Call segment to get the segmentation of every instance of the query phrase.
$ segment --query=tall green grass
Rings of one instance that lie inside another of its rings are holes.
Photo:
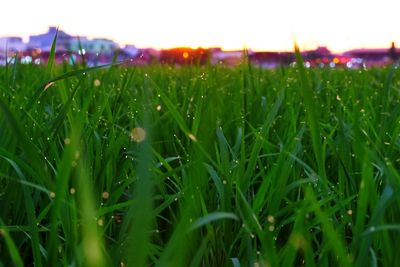
[[[97,68],[49,64],[47,68],[33,65],[10,65],[0,68],[0,266],[317,266],[399,266],[400,258],[396,248],[400,235],[399,191],[400,77],[396,68],[361,70],[335,69],[305,69],[298,53],[297,66],[271,70],[263,70],[246,63],[234,68],[219,66],[189,66],[180,68],[167,66],[128,67],[113,65]],[[142,133],[137,127],[146,132],[144,140],[135,135]]]

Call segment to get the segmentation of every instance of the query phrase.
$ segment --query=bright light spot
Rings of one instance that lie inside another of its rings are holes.
[[[161,105],[157,105],[156,109],[157,111],[161,111],[162,107]]]
[[[72,187],[73,188],[69,188],[71,189],[69,190],[71,195],[74,195],[76,193],[76,189]]]
[[[348,215],[352,215],[353,213],[353,211],[351,209],[347,211],[347,213]]]
[[[330,62],[329,65],[331,68],[335,68],[336,64],[334,62]]]
[[[306,63],[304,64],[306,68],[310,68],[311,67],[311,63],[307,61],[308,62],[304,62]]]
[[[106,191],[102,193],[102,198],[104,199],[108,199],[109,197],[109,192],[106,192]]]
[[[340,63],[339,57],[338,59],[336,56],[333,60],[333,63],[337,64]]]
[[[50,192],[49,197],[50,195],[50,198],[54,199],[56,195],[54,192]]]
[[[347,62],[346,64],[347,68],[352,68],[353,65],[352,62]]]
[[[30,56],[26,56],[21,58],[21,63],[24,64],[28,64],[32,62],[32,57]]]
[[[146,137],[146,132],[143,128],[139,127],[136,127],[132,129],[130,136],[131,136],[131,140],[136,142],[139,143],[144,141]]]
[[[100,80],[96,79],[94,82],[94,86],[97,87],[99,87],[101,84]]]
[[[69,138],[65,138],[64,140],[64,144],[67,145],[68,145],[72,142],[71,141]]]
[[[274,223],[275,221],[275,220],[274,216],[270,215],[268,216],[267,217],[267,221],[270,223]]]
[[[81,50],[78,50],[78,54],[81,55],[85,55],[86,53],[85,49],[82,48]]]
[[[184,59],[188,59],[189,57],[189,53],[187,52],[183,52],[182,56],[183,56]]]
[[[189,133],[188,136],[192,141],[197,142],[197,139],[193,134]]]

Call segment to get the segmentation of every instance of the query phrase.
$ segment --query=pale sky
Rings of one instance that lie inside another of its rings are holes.
[[[241,49],[245,46],[254,50],[292,50],[295,38],[302,49],[313,49],[322,44],[335,52],[364,47],[378,47],[387,48],[393,40],[400,48],[400,25],[399,20],[400,0],[244,0],[113,0],[3,0],[1,4],[0,26],[0,36],[20,36],[27,40],[29,35],[47,32],[48,25],[59,26],[61,30],[73,35],[110,38],[121,44],[133,44],[139,47],[167,48],[182,46],[199,47],[222,47],[226,49]]]

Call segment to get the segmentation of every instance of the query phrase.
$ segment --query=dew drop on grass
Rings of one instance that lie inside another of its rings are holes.
[[[102,198],[105,199],[109,199],[109,192],[105,191],[102,193]]]
[[[189,133],[188,136],[192,141],[197,142],[197,138],[191,133]]]
[[[132,141],[139,143],[144,141],[146,137],[146,132],[143,128],[139,127],[136,127],[132,129],[130,135]]]
[[[275,221],[275,220],[274,216],[270,215],[267,216],[267,221],[270,223],[274,223]]]
[[[351,216],[353,213],[353,212],[350,208],[347,212],[347,214]]]
[[[101,84],[100,80],[96,79],[94,82],[94,86],[97,87],[99,87]]]

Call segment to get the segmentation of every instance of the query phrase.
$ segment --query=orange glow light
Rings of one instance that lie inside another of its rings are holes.
[[[188,52],[183,52],[182,56],[183,56],[184,59],[188,59],[189,57],[189,56]]]
[[[333,60],[334,63],[336,64],[340,63],[340,61],[336,56]]]

